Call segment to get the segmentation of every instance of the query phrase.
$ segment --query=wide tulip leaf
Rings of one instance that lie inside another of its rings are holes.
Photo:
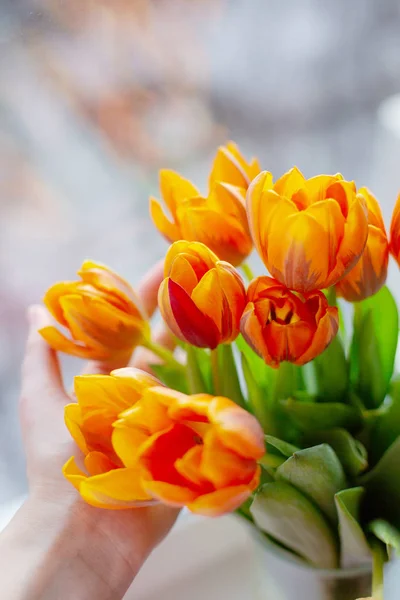
[[[372,560],[372,554],[365,535],[359,522],[360,508],[365,491],[361,486],[340,491],[335,496],[335,501],[339,522],[339,531],[341,551],[341,568],[350,568],[370,564]]]
[[[394,527],[386,521],[382,519],[376,519],[369,524],[368,529],[381,541],[388,546],[393,548],[397,554],[400,554],[400,530]]]
[[[271,451],[279,454],[287,458],[293,455],[293,453],[297,452],[301,449],[289,443],[282,440],[271,435],[266,435],[265,438],[267,452]]]
[[[360,441],[355,439],[349,432],[341,428],[335,428],[327,430],[309,433],[305,438],[307,445],[314,444],[327,443],[332,447],[339,459],[345,471],[349,476],[354,477],[365,471],[368,466],[367,453],[366,449]]]
[[[398,339],[398,312],[396,302],[387,287],[383,287],[377,294],[359,303],[355,303],[353,328],[354,332],[351,350],[351,379],[357,392],[363,400],[368,408],[374,408],[380,406],[386,395],[393,372],[396,351]]]
[[[391,403],[385,412],[377,417],[376,424],[372,432],[371,454],[375,463],[400,435],[400,379],[391,382],[390,389],[390,397]]]
[[[366,490],[366,505],[365,509],[368,517],[372,520],[379,518],[387,519],[395,527],[400,528],[400,435],[396,440],[389,448],[371,471],[360,478],[360,484],[364,486]]]
[[[290,399],[282,402],[285,412],[289,415],[292,420],[303,432],[314,431],[331,428],[342,427],[351,431],[359,429],[362,424],[362,416],[360,410],[356,407],[340,403],[326,403],[300,402]]]
[[[170,365],[162,364],[152,364],[151,368],[155,375],[167,386],[173,389],[183,393],[189,393],[189,389],[187,380],[182,374],[182,370]]]
[[[292,485],[282,481],[269,483],[261,487],[251,506],[250,511],[256,524],[260,529],[285,546],[302,557],[314,567],[332,569],[338,567],[338,548],[335,536],[327,521],[317,507]]]
[[[317,385],[317,393],[321,401],[334,402],[345,400],[349,384],[349,365],[346,358],[342,342],[338,336],[336,336],[325,351],[320,355],[316,357],[312,363],[314,366]]]
[[[297,451],[282,464],[276,471],[276,479],[285,481],[295,487],[316,504],[325,515],[333,522],[337,522],[337,515],[334,498],[336,493],[346,487],[346,478],[341,464],[333,449],[327,443]]]

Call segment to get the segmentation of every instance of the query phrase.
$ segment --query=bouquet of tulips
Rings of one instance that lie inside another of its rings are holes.
[[[254,160],[247,162],[235,144],[229,143],[216,152],[205,197],[190,181],[170,170],[160,172],[161,196],[168,210],[168,216],[159,201],[151,197],[150,210],[155,226],[171,244],[165,256],[163,280],[158,293],[158,308],[177,345],[175,354],[152,341],[150,324],[131,285],[107,267],[87,260],[79,272],[80,281],[56,283],[45,295],[45,304],[66,333],[49,326],[40,333],[55,350],[117,366],[126,365],[135,347],[145,346],[161,357],[150,373],[127,367],[112,370],[109,375],[88,375],[75,377],[76,402],[65,407],[65,422],[80,451],[64,466],[64,474],[89,504],[107,509],[125,509],[159,502],[186,508],[201,515],[218,516],[235,510],[276,543],[316,568],[335,569],[374,564],[374,593],[380,593],[384,561],[400,548],[400,380],[393,374],[398,333],[398,308],[385,283],[390,253],[400,262],[400,198],[394,210],[389,242],[378,202],[366,187],[359,189],[340,175],[318,175],[307,180],[295,167],[276,180]],[[246,260],[254,246],[267,270],[254,276]]]

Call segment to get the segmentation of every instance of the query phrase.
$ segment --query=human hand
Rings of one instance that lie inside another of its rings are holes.
[[[29,321],[30,329],[24,361],[20,407],[21,423],[26,457],[29,492],[28,498],[19,516],[25,523],[33,520],[40,524],[37,536],[49,536],[49,544],[57,543],[64,562],[62,574],[53,555],[52,564],[46,566],[47,573],[53,572],[53,579],[58,579],[50,584],[47,578],[41,573],[34,592],[28,597],[71,598],[121,598],[148,555],[169,531],[177,516],[177,510],[162,505],[119,511],[111,511],[94,508],[84,503],[75,490],[64,478],[61,470],[63,465],[70,456],[78,452],[64,424],[64,406],[72,400],[64,389],[57,356],[37,332],[41,327],[51,324],[51,318],[43,306],[32,306],[29,311]],[[148,314],[154,313],[157,303],[157,292],[162,276],[162,265],[158,265],[144,279],[138,289]],[[147,351],[139,349],[130,364],[139,368],[149,368],[149,363],[158,360]],[[106,365],[90,363],[84,368],[85,373],[110,372]],[[155,334],[158,342],[171,347],[172,341],[170,335],[164,329]],[[79,594],[74,587],[75,570],[82,571],[82,564],[86,574],[84,585],[80,580]],[[65,570],[65,555],[71,561],[69,569]],[[53,589],[51,596],[43,596],[48,589]],[[98,583],[102,589],[100,593],[96,590]],[[88,593],[83,589],[87,583]],[[18,513],[14,520],[18,524]]]

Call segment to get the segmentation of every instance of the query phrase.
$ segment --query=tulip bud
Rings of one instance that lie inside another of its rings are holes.
[[[165,260],[165,278],[159,289],[159,307],[164,320],[175,335],[182,340],[198,347],[216,348],[219,344],[232,342],[239,333],[240,320],[246,301],[246,294],[242,279],[236,270],[228,263],[218,260],[217,256],[202,243],[179,241],[170,247]]]
[[[358,193],[364,195],[368,210],[368,236],[366,245],[360,259],[355,266],[336,286],[337,294],[351,302],[360,301],[377,293],[386,281],[389,255],[389,246],[380,207],[377,200],[367,188],[361,188]]]
[[[55,327],[51,326],[41,329],[40,333],[53,349],[77,356],[94,360],[123,362],[129,358],[134,348],[141,343],[150,328],[139,299],[128,283],[112,270],[102,265],[86,260],[78,273],[82,280],[74,282],[63,282],[53,285],[45,294],[44,303],[57,322],[69,331],[71,338],[67,337]]]
[[[284,175],[273,184],[272,175],[266,171],[259,174],[249,188],[247,194],[247,209],[251,234],[258,252],[271,275],[288,288],[304,293],[329,287],[335,284],[356,265],[364,249],[368,234],[368,214],[364,196],[356,191],[354,183],[343,180],[341,175],[322,175],[306,180],[298,169],[294,168]]]
[[[298,365],[302,365],[310,361],[323,352],[337,333],[338,327],[338,313],[337,308],[328,306],[327,300],[323,293],[318,291],[301,296],[290,291],[277,281],[269,277],[259,277],[250,284],[248,291],[248,303],[244,311],[241,322],[241,332],[247,342],[260,357],[269,365],[277,368],[282,361],[288,361]]]

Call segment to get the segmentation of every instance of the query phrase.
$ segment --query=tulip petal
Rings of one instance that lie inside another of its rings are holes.
[[[195,446],[188,451],[184,456],[175,462],[175,468],[183,477],[197,487],[207,491],[211,491],[213,487],[207,479],[207,477],[202,476],[201,466],[202,464],[203,450],[201,446]]]
[[[143,479],[143,484],[144,488],[149,495],[169,505],[180,507],[184,506],[190,502],[193,502],[198,495],[198,493],[186,487],[163,482]]]
[[[225,297],[222,291],[219,276],[217,271],[215,268],[208,271],[202,278],[193,291],[191,295],[192,300],[202,314],[207,315],[212,319],[218,331],[222,331],[222,317]]]
[[[209,195],[207,201],[208,207],[212,210],[217,212],[235,217],[241,224],[244,229],[249,233],[246,211],[245,201],[246,189],[223,182],[217,182],[214,186]]]
[[[44,338],[51,348],[57,351],[62,352],[86,359],[101,360],[106,359],[110,354],[104,349],[90,347],[86,347],[68,338],[59,331],[54,326],[48,326],[39,330],[40,335]]]
[[[181,394],[169,407],[169,414],[172,419],[179,421],[183,420],[187,421],[204,422],[208,422],[208,411],[210,403],[214,397],[207,394],[199,394],[189,395]]]
[[[128,409],[123,412],[120,417],[127,425],[132,424],[133,427],[142,429],[150,434],[168,428],[171,424],[171,420],[168,414],[168,407],[158,401],[157,396],[150,391],[149,393],[145,393],[141,400]]]
[[[266,258],[266,249],[263,243],[265,227],[264,228],[263,218],[267,210],[264,194],[267,190],[272,188],[273,178],[271,172],[263,171],[252,182],[248,189],[246,197],[246,205],[249,227],[252,238],[257,251],[265,264]]]
[[[192,502],[188,503],[187,507],[191,512],[202,515],[212,517],[220,516],[226,513],[232,512],[241,506],[258,486],[260,478],[260,467],[257,467],[256,472],[250,484],[230,487],[218,490],[209,494],[202,495]]]
[[[179,226],[168,219],[165,214],[160,203],[155,198],[151,197],[150,200],[150,215],[154,224],[159,231],[164,237],[167,241],[172,242],[179,240],[182,238],[181,232]]]
[[[80,406],[83,416],[87,416],[92,412],[97,412],[102,411],[116,416],[123,411],[132,406],[136,400],[140,397],[139,393],[134,394],[134,389],[129,389],[130,393],[127,397],[121,394],[118,387],[119,381],[114,377],[94,374],[88,375],[75,376],[74,381],[74,390]]]
[[[291,198],[297,191],[305,186],[306,181],[302,173],[297,167],[293,167],[276,181],[274,185],[274,190],[279,196],[283,196],[287,198]]]
[[[353,302],[360,301],[377,293],[386,281],[389,255],[388,242],[384,231],[374,226],[369,225],[369,231],[367,243],[360,259],[355,266],[336,286],[338,294],[343,297],[348,301]]]
[[[368,235],[368,221],[366,204],[362,195],[358,194],[350,206],[348,215],[344,231],[344,235],[337,254],[337,266],[330,274],[324,286],[329,287],[335,284],[342,277],[353,268],[359,259],[365,247]]]
[[[207,207],[193,209],[187,206],[181,206],[178,212],[182,230],[182,234],[185,239],[192,240],[199,240],[208,247],[221,259],[226,260],[234,265],[240,264],[243,260],[252,250],[252,242],[247,230],[238,219],[227,214],[216,212],[211,210]]]
[[[62,471],[66,479],[79,491],[81,483],[89,476],[81,470],[77,465],[74,457],[72,457],[64,464]]]
[[[219,342],[219,332],[211,318],[201,312],[187,294],[183,288],[167,277],[161,285],[159,291],[159,305],[161,313],[165,321],[176,336],[183,340],[195,346],[202,347],[215,348]]]
[[[176,210],[179,205],[188,198],[194,197],[199,195],[199,191],[191,182],[172,170],[162,169],[159,174],[161,195],[171,214],[175,222],[176,219]]]
[[[323,229],[325,236],[325,243],[323,247],[317,246],[320,253],[325,254],[328,272],[332,271],[336,263],[336,255],[344,234],[345,219],[336,201],[328,199],[316,203],[310,206],[306,212],[313,217]]]
[[[399,193],[393,212],[390,228],[390,251],[394,257],[398,264],[400,264],[400,195]]]
[[[234,452],[245,458],[259,459],[265,454],[264,434],[262,428],[254,416],[245,410],[236,405],[233,401],[223,397],[216,397],[210,402],[208,414],[210,420],[216,427],[216,432],[219,439],[225,446]]]
[[[202,451],[201,468],[201,474],[217,488],[222,488],[235,485],[246,484],[253,478],[256,467],[255,460],[242,458],[236,453],[226,448],[220,441],[215,431],[211,430],[206,434]]]
[[[148,434],[144,431],[132,426],[128,426],[123,420],[119,420],[114,423],[114,429],[112,435],[112,445],[117,455],[125,467],[135,467],[137,464],[138,452],[143,443],[149,438]]]
[[[274,367],[278,366],[269,353],[268,348],[263,335],[263,329],[255,313],[254,304],[251,302],[247,304],[242,317],[240,326],[241,332],[247,343],[267,364]]]
[[[179,282],[179,284],[186,292],[190,296],[198,283],[198,278],[193,268],[185,254],[181,254],[177,256],[172,264],[170,272],[170,278],[175,281]]]
[[[199,280],[208,269],[214,268],[219,259],[216,254],[210,250],[207,246],[200,242],[190,242],[182,240],[176,242],[171,245],[166,255],[164,265],[164,271],[165,277],[169,277],[172,266],[177,256],[183,254],[191,265]]]
[[[82,414],[79,405],[75,403],[72,403],[65,406],[64,411],[64,418],[66,426],[71,436],[74,440],[83,454],[88,454],[89,450],[82,430]]]
[[[239,158],[242,158],[236,146],[231,145],[230,148],[221,146],[218,150],[214,160],[209,178],[209,184],[211,188],[214,182],[224,181],[237,186],[247,188],[251,181],[244,167]]]
[[[143,488],[141,480],[141,470],[136,468],[124,468],[120,469],[115,469],[106,473],[87,478],[80,483],[79,491],[84,500],[91,505],[104,508],[117,509],[125,509],[149,505],[152,503],[152,498]]]
[[[77,293],[78,282],[59,282],[49,288],[43,299],[45,305],[54,318],[63,326],[68,327],[68,324],[64,316],[64,312],[60,304],[60,300],[63,296]]]
[[[338,319],[338,309],[335,307],[328,307],[324,316],[319,320],[315,334],[309,347],[304,354],[295,361],[295,364],[299,365],[303,365],[310,361],[323,352],[335,336],[337,333],[339,324]]]
[[[78,273],[82,280],[92,286],[97,290],[101,290],[107,294],[107,298],[110,304],[114,303],[114,296],[118,301],[115,307],[126,311],[132,315],[141,319],[145,318],[145,314],[141,299],[134,291],[128,282],[119,275],[104,265],[90,261],[84,261]]]
[[[286,361],[295,362],[298,356],[303,354],[309,346],[313,338],[315,328],[308,323],[303,321],[299,321],[285,325],[272,321],[265,329],[266,333],[265,337],[269,352],[278,362]]]
[[[102,474],[117,468],[118,466],[109,458],[103,453],[97,451],[93,451],[86,456],[84,461],[85,467],[91,476],[98,475]]]

